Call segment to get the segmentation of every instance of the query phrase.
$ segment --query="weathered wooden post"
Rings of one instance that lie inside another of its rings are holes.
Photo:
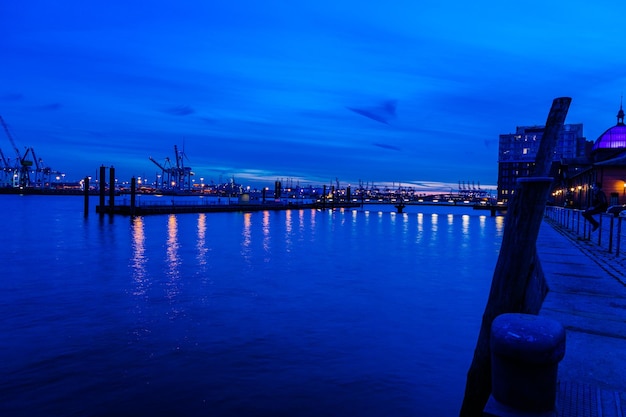
[[[281,194],[282,186],[281,182],[277,180],[278,181],[275,181],[274,195],[274,199],[277,200],[281,198]]]
[[[99,212],[101,216],[103,216],[105,212],[105,187],[106,183],[105,179],[105,166],[103,165],[100,167],[99,174],[100,181],[99,186]]]
[[[552,181],[549,175],[555,146],[572,98],[565,97],[554,99],[547,121],[535,164],[534,177],[519,178],[513,197],[508,204],[504,232],[500,252],[494,272],[490,293],[482,319],[482,323],[471,366],[468,372],[464,399],[460,414],[461,417],[481,416],[491,392],[491,356],[490,343],[492,322],[498,316],[504,313],[521,313],[538,314],[548,289],[536,251],[536,242]]]
[[[617,230],[616,235],[617,235],[616,248],[616,256],[619,256],[620,254],[621,235],[622,225],[623,216],[621,216],[621,212],[618,218]]]
[[[112,215],[114,214],[114,208],[115,202],[114,204],[115,196],[115,169],[112,165],[109,170],[109,214]]]
[[[135,215],[136,197],[136,181],[135,177],[131,177],[131,187],[130,208],[130,216],[134,216]]]
[[[89,177],[85,177],[84,180],[84,217],[88,217],[89,205]]]

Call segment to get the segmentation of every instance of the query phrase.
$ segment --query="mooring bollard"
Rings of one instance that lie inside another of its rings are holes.
[[[485,416],[499,417],[508,416],[556,416],[556,394],[558,365],[565,353],[565,330],[559,322],[539,316],[526,314],[509,313],[500,315],[493,320],[491,332],[492,384],[492,394],[484,411]]]

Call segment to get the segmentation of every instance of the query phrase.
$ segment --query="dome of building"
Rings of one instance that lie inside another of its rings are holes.
[[[620,109],[617,116],[617,125],[614,126],[606,130],[595,142],[592,148],[592,152],[601,149],[607,149],[626,148],[626,126],[624,123],[624,112],[620,103]]]

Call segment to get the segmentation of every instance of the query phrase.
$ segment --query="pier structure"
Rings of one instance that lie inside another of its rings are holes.
[[[289,210],[312,209],[327,209],[350,208],[360,207],[360,204],[354,203],[323,203],[319,202],[311,203],[282,203],[268,202],[256,204],[248,204],[237,201],[230,204],[186,204],[178,202],[173,202],[169,204],[145,204],[139,205],[127,204],[110,206],[112,205],[96,206],[96,212],[100,214],[135,216],[162,214],[205,213],[232,212],[278,211]]]
[[[171,199],[169,203],[137,204],[137,182],[135,178],[130,179],[130,204],[115,204],[115,190],[109,186],[109,204],[105,203],[106,188],[105,173],[105,167],[101,166],[100,171],[101,180],[99,204],[96,208],[96,212],[101,215],[107,214],[112,215],[125,215],[130,216],[160,214],[197,213],[226,212],[247,212],[273,210],[314,209],[327,209],[360,207],[362,204],[345,201],[336,201],[332,199],[327,199],[325,192],[320,199],[314,202],[294,201],[280,201],[280,181],[275,183],[274,200],[266,200],[264,189],[262,201],[252,202],[249,195],[245,193],[237,196],[233,202],[229,197],[226,204],[219,204],[203,202],[198,204],[197,200],[190,203],[185,203]],[[113,181],[115,175],[115,169],[110,167],[110,177]],[[85,213],[88,213],[88,200],[86,191],[85,204]]]
[[[159,190],[143,186],[139,178],[132,178],[128,188],[118,188],[115,176],[115,169],[111,166],[109,170],[109,182],[106,177],[106,168],[103,164],[99,169],[99,178],[95,190],[99,196],[99,203],[96,207],[96,213],[113,215],[117,214],[130,216],[156,214],[196,213],[305,209],[310,208],[318,209],[351,208],[361,207],[366,204],[392,204],[400,214],[408,205],[442,205],[469,206],[473,205],[475,209],[490,209],[493,216],[505,211],[507,207],[497,206],[490,201],[482,199],[475,201],[467,200],[467,195],[458,195],[454,199],[447,194],[441,202],[436,195],[415,199],[406,194],[402,197],[392,191],[378,198],[364,198],[365,194],[353,193],[351,186],[340,190],[338,182],[329,186],[324,185],[318,189],[311,186],[305,189],[293,184],[283,185],[281,180],[275,180],[273,194],[268,187],[257,190],[244,192],[242,186],[229,192],[219,192],[213,187],[205,187],[189,190]],[[167,202],[154,202],[137,204],[139,195],[171,196],[173,198],[162,200]],[[88,177],[83,180],[85,199],[84,213],[88,213],[88,195],[93,194]],[[117,204],[114,196],[130,194],[130,204]],[[203,201],[196,200],[187,202],[175,201],[175,197],[208,197]],[[218,202],[221,197],[229,203]],[[110,197],[106,205],[107,192]],[[217,203],[210,198],[218,199]],[[373,197],[377,194],[367,194]]]
[[[556,405],[557,417],[622,417],[626,415],[626,361],[626,307],[626,259],[610,252],[596,240],[581,239],[575,230],[563,226],[547,215],[541,226],[536,245],[549,290],[538,315],[560,322],[564,326],[567,339],[564,358],[559,364],[557,381],[558,385]]]

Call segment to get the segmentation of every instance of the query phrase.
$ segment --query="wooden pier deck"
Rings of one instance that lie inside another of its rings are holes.
[[[626,410],[626,276],[625,261],[589,240],[581,240],[574,234],[546,219],[542,224],[537,242],[537,250],[550,289],[539,315],[559,321],[566,328],[566,352],[558,373],[559,387],[557,405],[557,417],[624,417]]]

